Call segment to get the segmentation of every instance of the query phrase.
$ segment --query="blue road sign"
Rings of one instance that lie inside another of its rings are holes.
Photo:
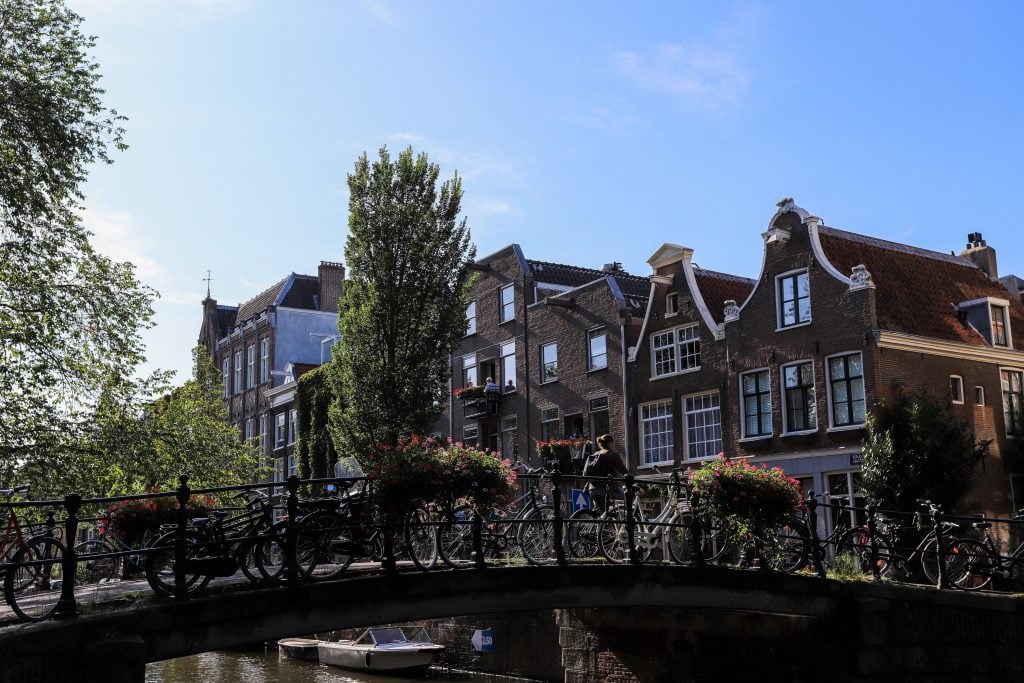
[[[575,512],[582,509],[589,509],[591,506],[591,500],[589,495],[582,489],[574,489],[570,489],[571,511]]]
[[[471,638],[471,642],[475,650],[479,652],[489,652],[493,651],[493,640],[492,631],[489,629],[483,629],[481,630],[476,630]]]

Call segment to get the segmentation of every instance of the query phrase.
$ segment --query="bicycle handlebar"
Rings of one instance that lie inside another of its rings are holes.
[[[30,484],[23,484],[10,489],[0,489],[0,493],[8,498],[15,494],[24,492],[30,489]]]

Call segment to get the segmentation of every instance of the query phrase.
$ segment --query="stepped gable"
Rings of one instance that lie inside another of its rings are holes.
[[[876,288],[876,308],[879,327],[886,330],[982,346],[988,346],[986,339],[974,329],[960,321],[956,304],[984,297],[991,297],[1010,301],[1009,311],[1013,348],[1024,349],[1024,310],[1002,283],[992,281],[970,260],[953,255],[937,252],[828,227],[819,227],[820,242],[829,261],[843,274],[849,275],[855,265],[863,264],[870,273]]]
[[[293,274],[293,280],[280,305],[284,307],[313,310],[320,310],[319,293],[319,280],[317,276]]]
[[[699,268],[695,266],[693,270],[695,280],[702,296],[714,320],[718,323],[724,322],[724,303],[728,300],[733,300],[739,305],[743,304],[756,284],[755,280],[734,275]]]

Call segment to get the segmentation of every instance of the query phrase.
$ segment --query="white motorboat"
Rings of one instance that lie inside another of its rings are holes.
[[[335,642],[319,641],[318,650],[320,663],[358,671],[386,672],[410,675],[424,672],[446,648],[432,642],[423,628],[415,628],[409,636],[401,627],[387,628],[369,628],[357,640],[344,640]]]

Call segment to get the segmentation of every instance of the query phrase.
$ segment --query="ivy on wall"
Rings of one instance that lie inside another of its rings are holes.
[[[298,380],[295,400],[297,425],[297,442],[294,453],[299,465],[299,474],[301,478],[321,478],[333,476],[333,467],[338,459],[337,453],[328,430],[328,412],[332,397],[331,389],[327,379],[328,363],[302,375]]]

